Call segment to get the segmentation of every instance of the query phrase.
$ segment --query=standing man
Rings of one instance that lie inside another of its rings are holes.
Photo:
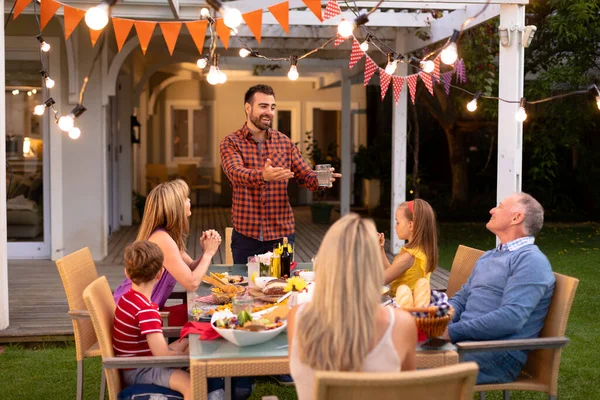
[[[229,179],[233,188],[232,215],[233,230],[231,242],[231,247],[234,263],[245,264],[249,256],[272,251],[274,245],[282,241],[283,236],[288,237],[290,243],[294,243],[295,223],[287,192],[288,180],[293,178],[300,184],[312,191],[319,190],[317,175],[305,161],[297,147],[286,135],[271,128],[276,106],[274,90],[268,85],[257,85],[248,89],[244,98],[246,121],[240,129],[224,138],[220,146],[220,153],[223,170]],[[333,173],[331,181],[341,177],[341,174]]]

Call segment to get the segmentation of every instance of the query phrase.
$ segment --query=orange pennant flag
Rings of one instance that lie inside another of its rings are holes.
[[[286,1],[281,3],[268,7],[269,10],[274,17],[279,23],[285,32],[289,34],[289,3],[290,2]]]
[[[189,22],[185,23],[188,30],[194,42],[197,47],[200,54],[204,53],[203,52],[203,48],[206,32],[208,25],[208,21],[204,20],[199,21]]]
[[[230,32],[230,28],[225,25],[223,21],[223,18],[220,18],[216,20],[215,26],[215,30],[220,38],[226,50],[227,48],[228,50],[228,46],[231,30]]]
[[[134,21],[132,20],[117,18],[112,18],[112,23],[115,35],[116,43],[117,43],[118,51],[122,51],[121,50],[130,32],[133,25]]]
[[[166,43],[170,54],[172,57],[176,43],[182,24],[181,22],[160,22],[159,25],[163,34]]]
[[[62,4],[57,2],[53,0],[45,0],[40,3],[40,29],[43,30],[47,24],[52,18],[56,12]]]
[[[321,0],[302,0],[306,5],[320,21],[323,21],[322,16]]]
[[[13,19],[16,19],[24,10],[31,2],[33,0],[15,0],[15,4],[13,14]]]
[[[94,47],[99,37],[103,31],[104,30],[95,30],[89,29],[92,46]],[[43,0],[45,1],[47,0]]]
[[[157,23],[150,21],[136,21],[134,23],[135,27],[143,54],[145,55],[154,30]]]
[[[83,10],[64,5],[64,26],[65,40],[67,40],[70,36],[81,20],[85,14],[85,11]]]
[[[249,28],[256,38],[258,43],[262,42],[261,41],[262,27],[262,15],[263,13],[262,8],[254,11],[242,14],[242,16],[246,23]]]

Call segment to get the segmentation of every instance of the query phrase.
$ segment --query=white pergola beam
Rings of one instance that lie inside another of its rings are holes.
[[[367,24],[370,27],[427,27],[432,18],[430,13],[415,13],[395,12],[376,12],[371,15]],[[320,22],[310,10],[304,11],[289,11],[290,26],[301,25],[337,26],[340,21],[340,16]],[[267,13],[263,15],[263,25],[279,25],[279,23],[272,14]],[[355,18],[354,13],[347,11],[342,13],[343,18],[350,20]]]
[[[174,18],[176,19],[180,19],[179,6],[179,0],[168,0],[170,8]]]

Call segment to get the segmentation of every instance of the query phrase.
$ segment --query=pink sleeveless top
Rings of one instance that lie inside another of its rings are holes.
[[[367,355],[360,369],[361,372],[400,372],[401,368],[401,361],[396,351],[392,337],[392,331],[395,320],[395,314],[393,308],[386,307],[389,311],[389,324],[384,334],[381,339]],[[295,331],[295,335],[292,344],[292,354],[290,358],[290,368],[291,374],[294,380],[299,400],[309,400],[314,398],[314,380],[315,370],[300,361],[298,341]],[[296,326],[299,325],[299,319],[303,306],[297,312]]]

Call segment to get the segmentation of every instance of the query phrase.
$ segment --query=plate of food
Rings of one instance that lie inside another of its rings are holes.
[[[225,339],[238,346],[249,346],[264,343],[272,339],[287,328],[287,319],[283,319],[279,313],[272,311],[264,315],[255,317],[247,312],[243,311],[236,315],[229,311],[222,311],[220,312],[215,312],[211,320],[212,327]]]
[[[217,280],[225,285],[229,284],[240,285],[248,285],[248,277],[246,276],[229,274],[228,272],[220,273],[216,273],[210,272],[209,277]],[[209,284],[212,284],[210,280],[205,277],[202,282]]]
[[[188,314],[198,321],[211,321],[213,314],[217,311],[218,305],[211,305],[201,304],[193,301],[188,310]]]
[[[287,285],[287,281],[283,279],[271,278],[264,285],[261,289],[257,288],[252,288],[248,291],[250,295],[258,300],[269,302],[274,302],[278,300],[282,296],[286,294],[284,290]],[[258,278],[257,283],[258,285]]]

